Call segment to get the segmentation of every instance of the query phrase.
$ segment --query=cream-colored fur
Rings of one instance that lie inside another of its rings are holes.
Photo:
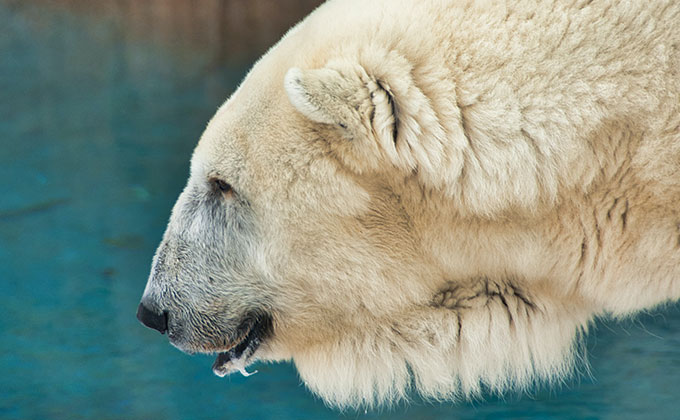
[[[255,284],[227,282],[210,296],[223,296],[224,307],[261,305],[274,314],[274,332],[252,359],[292,359],[306,384],[329,403],[341,406],[390,402],[404,397],[411,388],[428,398],[470,397],[485,388],[495,391],[558,378],[573,370],[578,340],[595,316],[621,317],[680,297],[680,3],[673,1],[542,1],[330,0],[296,27],[259,61],[238,90],[211,121],[194,154],[188,192],[213,176],[223,177],[248,204],[257,228],[248,250],[260,280]]]

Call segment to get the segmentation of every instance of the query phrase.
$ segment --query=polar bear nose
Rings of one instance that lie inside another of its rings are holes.
[[[168,330],[168,320],[167,311],[164,311],[160,314],[153,311],[148,308],[142,303],[140,303],[136,315],[138,320],[145,326],[156,330],[163,334]]]

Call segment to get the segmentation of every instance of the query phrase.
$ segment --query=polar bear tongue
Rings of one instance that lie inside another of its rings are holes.
[[[218,376],[223,377],[238,370],[244,376],[250,376],[258,371],[250,373],[245,369],[246,365],[252,357],[260,345],[263,337],[267,335],[271,329],[271,317],[265,314],[255,317],[256,322],[249,321],[247,331],[244,337],[233,347],[225,351],[218,354],[212,368],[213,372]],[[241,329],[246,330],[246,328]]]
[[[223,352],[218,354],[216,359],[212,366],[212,369],[215,375],[222,377],[226,376],[230,371],[228,365],[231,359],[228,352]]]
[[[245,377],[251,376],[259,371],[247,372],[245,366],[247,357],[243,354],[239,357],[233,357],[235,352],[232,349],[231,351],[219,353],[212,367],[213,372],[218,376],[223,377],[232,372],[238,371]]]

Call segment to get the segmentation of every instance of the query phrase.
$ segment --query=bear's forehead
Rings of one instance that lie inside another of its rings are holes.
[[[194,152],[191,163],[191,176],[196,182],[216,175],[234,185],[247,183],[249,188],[257,188],[254,184],[260,185],[271,184],[275,178],[283,182],[284,179],[305,177],[298,171],[309,166],[311,160],[318,159],[320,150],[316,150],[304,128],[305,122],[298,117],[292,107],[287,103],[279,107],[273,104],[274,100],[259,101],[252,97],[242,101],[238,96],[232,98],[220,108],[208,125]]]
[[[244,138],[244,134],[239,131],[227,113],[218,114],[210,123],[201,137],[193,154],[191,164],[191,177],[206,177],[217,175],[227,178],[234,175],[242,170],[248,145]]]
[[[284,88],[284,76],[290,67],[297,64],[298,52],[292,50],[290,54],[267,54],[250,72],[241,85],[218,110],[202,135],[192,157],[191,177],[196,179],[208,177],[213,173],[218,173],[228,182],[236,184],[240,181],[249,184],[248,188],[260,188],[254,185],[268,185],[275,190],[293,182],[320,182],[318,171],[311,171],[310,166],[317,167],[329,159],[326,143],[318,139],[325,137],[317,132],[313,123],[297,112],[290,102]],[[320,171],[327,176],[335,171]]]
[[[296,42],[283,40],[277,48],[285,52],[276,54],[268,53],[254,66],[234,93],[218,110],[209,123],[200,140],[192,158],[192,174],[205,176],[207,171],[218,170],[235,175],[245,170],[261,172],[262,177],[270,177],[275,172],[290,170],[291,166],[304,165],[311,159],[310,155],[318,155],[319,151],[314,142],[310,143],[310,122],[297,113],[290,103],[284,88],[284,76],[291,67],[301,65],[300,60],[307,59],[310,53],[298,50]],[[317,65],[321,65],[323,60],[321,56]]]

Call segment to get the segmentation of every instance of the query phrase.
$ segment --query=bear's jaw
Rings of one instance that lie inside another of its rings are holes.
[[[245,376],[252,375],[244,369],[252,361],[252,357],[255,353],[264,339],[271,334],[272,328],[272,319],[270,315],[265,314],[245,320],[237,330],[245,332],[236,340],[234,340],[231,346],[225,351],[219,352],[212,367],[213,372],[218,376],[223,377],[231,373],[238,371]]]

